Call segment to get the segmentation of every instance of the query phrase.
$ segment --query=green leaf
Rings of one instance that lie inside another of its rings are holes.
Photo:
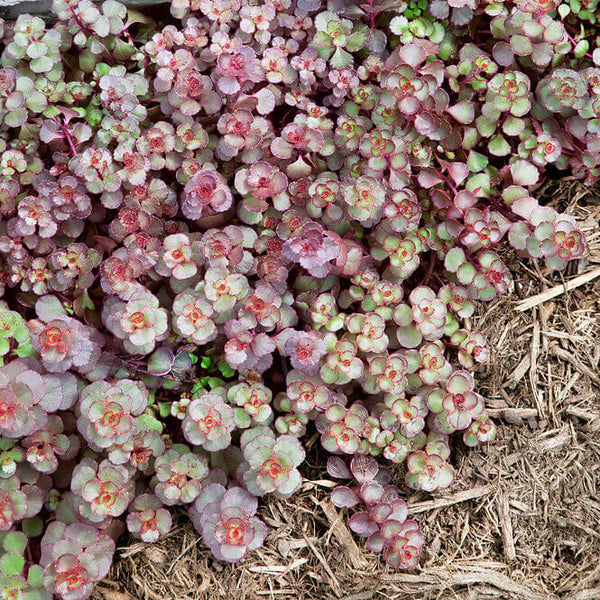
[[[96,307],[90,297],[87,289],[85,289],[81,295],[73,301],[73,309],[76,315],[82,317],[84,313],[85,309],[93,311]]]
[[[206,356],[202,356],[200,360],[200,365],[203,369],[207,369],[212,365],[212,361],[210,357]]]
[[[145,412],[139,417],[142,422],[150,429],[154,429],[160,433],[162,433],[163,429],[163,424],[157,420],[155,416],[149,412]]]
[[[466,261],[465,252],[460,248],[456,247],[449,250],[446,256],[444,265],[447,270],[451,272],[456,272]]]
[[[524,131],[525,125],[525,120],[509,115],[504,122],[502,126],[502,130],[505,135],[512,136],[518,136]]]
[[[35,73],[46,73],[51,70],[54,65],[53,61],[50,57],[46,56],[42,56],[34,59],[30,62],[30,66],[31,70]]]
[[[42,93],[36,91],[32,91],[26,100],[26,105],[29,110],[36,113],[40,113],[46,109],[47,105],[47,101],[45,97]]]
[[[10,532],[5,535],[2,545],[5,551],[14,553],[22,555],[24,551],[27,544],[27,537],[24,533],[18,532]]]
[[[525,36],[521,35],[513,35],[510,40],[511,47],[514,53],[520,56],[527,56],[531,54],[532,50],[532,44],[529,38]]]
[[[231,365],[224,361],[220,361],[218,364],[218,368],[221,373],[224,377],[231,377],[235,374],[235,370],[229,366]]]
[[[539,178],[539,172],[537,167],[531,163],[525,160],[516,160],[510,167],[511,174],[513,178],[514,183],[518,185],[528,186],[536,184]]]
[[[234,410],[234,420],[237,427],[241,429],[245,429],[251,426],[252,420],[250,416],[245,412],[243,408],[237,407]]]
[[[477,152],[473,150],[471,150],[468,155],[467,164],[472,172],[478,172],[484,169],[488,164],[488,158],[484,155]]]
[[[18,127],[22,125],[27,119],[27,111],[25,108],[21,108],[15,111],[7,112],[4,116],[4,123],[9,127]]]
[[[225,382],[223,380],[217,377],[209,377],[207,381],[208,386],[212,389],[222,386]]]
[[[332,42],[330,36],[324,32],[318,31],[315,35],[313,39],[313,43],[316,47],[321,48],[332,48]]]
[[[491,138],[488,144],[488,149],[490,153],[495,156],[505,156],[511,153],[511,147],[503,136],[498,134]]]
[[[127,21],[126,25],[129,25],[137,23],[147,25],[151,25],[155,23],[150,17],[135,9],[129,8],[127,11]]]
[[[518,117],[524,116],[529,111],[531,107],[531,101],[527,98],[517,98],[513,103],[510,109],[511,115]]]
[[[487,172],[483,172],[472,176],[468,179],[465,186],[468,190],[472,192],[478,197],[488,197],[490,193],[491,185],[490,176]]]
[[[352,55],[341,48],[337,48],[333,55],[329,60],[330,66],[334,69],[340,69],[345,68],[352,67],[353,63],[353,59]]]
[[[192,385],[191,393],[194,394],[200,390],[201,390],[206,387],[209,378],[210,377],[206,376],[195,382],[193,386]]]
[[[494,134],[496,130],[497,122],[488,119],[483,116],[479,116],[475,121],[476,126],[477,130],[481,136],[485,137],[489,137]]]
[[[86,120],[90,126],[94,128],[101,122],[103,118],[103,114],[101,110],[91,108],[86,111]]]
[[[27,519],[23,520],[22,525],[23,532],[29,537],[36,537],[41,535],[44,528],[42,519],[39,517],[34,517]]]
[[[20,358],[24,358],[28,356],[38,356],[33,347],[30,340],[28,340],[24,343],[20,344],[15,351],[16,356]]]
[[[458,268],[457,273],[457,277],[460,282],[464,285],[469,285],[473,280],[476,274],[475,268],[469,263],[465,262]]]
[[[27,580],[30,586],[34,588],[41,588],[43,585],[43,569],[38,565],[30,565],[28,572]]]
[[[366,35],[362,32],[356,32],[348,36],[345,47],[348,52],[353,52],[357,51],[362,48],[365,44],[366,40]]]
[[[109,74],[111,67],[106,63],[100,63],[96,65],[95,72],[99,77],[101,77]]]
[[[159,409],[159,413],[162,418],[166,418],[170,414],[170,410],[171,406],[170,403],[163,402],[159,402],[158,405]]]
[[[25,563],[23,556],[10,552],[6,552],[0,559],[0,571],[6,575],[17,575],[21,574]]]
[[[571,7],[567,4],[561,4],[558,8],[558,12],[561,18],[562,19],[566,18],[570,13],[571,11]]]

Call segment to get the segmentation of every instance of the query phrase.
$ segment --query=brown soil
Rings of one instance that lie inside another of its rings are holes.
[[[135,543],[121,549],[109,578],[97,587],[94,600],[240,600],[244,599],[353,600],[383,599],[412,600],[600,600],[600,196],[571,179],[547,184],[538,194],[557,199],[556,206],[577,216],[587,232],[590,248],[586,257],[563,273],[552,273],[539,264],[505,255],[515,274],[515,292],[482,307],[472,326],[485,332],[494,351],[490,363],[478,372],[479,386],[500,429],[496,441],[470,451],[457,443],[453,459],[459,475],[450,492],[433,496],[404,489],[413,513],[418,519],[427,539],[420,568],[406,572],[391,572],[346,529],[346,517],[327,500],[331,484],[322,464],[309,464],[303,489],[287,501],[265,501],[260,514],[272,530],[264,547],[237,566],[225,566],[213,560],[185,516],[178,517],[172,533],[155,545]],[[565,292],[520,312],[518,303],[589,272],[599,276],[574,290]]]

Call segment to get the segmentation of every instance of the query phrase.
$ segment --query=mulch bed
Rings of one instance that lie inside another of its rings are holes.
[[[405,572],[390,571],[347,530],[346,517],[328,501],[331,484],[316,446],[304,471],[307,482],[289,501],[267,500],[260,515],[272,529],[265,546],[235,567],[215,562],[184,515],[179,516],[171,533],[157,544],[134,543],[120,548],[109,578],[97,587],[94,600],[214,600],[218,599],[347,600],[392,599],[431,600],[599,600],[600,587],[600,194],[568,178],[547,184],[535,195],[552,199],[551,204],[578,217],[588,235],[589,251],[585,258],[562,273],[549,272],[542,264],[521,261],[509,253],[504,257],[515,275],[515,292],[480,308],[472,326],[485,332],[493,351],[491,361],[477,373],[479,388],[500,428],[496,441],[470,451],[457,442],[453,458],[458,478],[447,494],[428,495],[403,488],[413,515],[419,520],[427,540],[420,568]],[[589,282],[565,293],[564,283],[587,273]],[[403,472],[398,468],[397,479],[402,482]]]

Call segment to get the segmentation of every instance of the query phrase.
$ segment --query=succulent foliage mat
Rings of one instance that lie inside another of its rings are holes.
[[[257,599],[308,600],[406,600],[600,600],[600,190],[585,188],[573,179],[549,182],[536,195],[578,217],[589,239],[588,256],[562,273],[550,272],[533,262],[505,256],[515,275],[515,292],[483,307],[473,324],[487,335],[493,352],[491,362],[477,372],[478,384],[500,428],[496,440],[471,451],[456,443],[457,480],[446,494],[428,495],[401,488],[427,539],[420,569],[392,573],[353,536],[328,498],[331,485],[316,447],[302,474],[307,478],[301,490],[286,501],[271,499],[261,507],[261,518],[273,528],[264,546],[235,567],[216,562],[184,514],[177,518],[172,532],[155,544],[123,541],[108,579],[98,586],[93,600],[253,600]],[[591,281],[565,292],[564,284],[586,274]]]

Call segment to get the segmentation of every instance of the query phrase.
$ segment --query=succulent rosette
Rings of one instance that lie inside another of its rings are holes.
[[[483,398],[474,391],[474,381],[472,375],[467,371],[461,370],[453,373],[448,379],[445,385],[445,390],[439,389],[434,389],[427,395],[427,403],[430,409],[439,416],[435,420],[436,424],[442,431],[449,426],[450,431],[467,429],[472,420],[481,416],[484,410]]]
[[[198,171],[194,175],[187,183],[184,189],[184,194],[181,203],[181,209],[184,215],[188,218],[194,220],[198,219],[210,210],[217,212],[225,212],[233,205],[233,197],[230,189],[225,179],[220,174],[212,170],[204,169]]]
[[[68,600],[83,600],[91,595],[94,583],[104,578],[108,573],[111,563],[111,557],[115,548],[114,541],[107,535],[98,531],[95,527],[81,523],[66,524],[56,520],[49,525],[42,539],[41,546],[42,552],[40,563],[44,570],[43,582],[46,590]]]
[[[43,427],[47,419],[47,415],[42,405],[43,401],[48,389],[46,381],[38,372],[32,370],[24,362],[16,360],[0,367],[0,433],[3,437],[12,438],[17,438],[31,434],[35,430]]]
[[[114,465],[106,459],[98,464],[95,460],[86,458],[81,461],[74,470],[71,483],[71,489],[77,497],[77,510],[83,518],[94,523],[104,522],[107,517],[117,517],[125,512],[134,492],[134,484],[129,470],[122,466]]]
[[[204,488],[188,512],[196,528],[202,535],[203,540],[218,560],[234,563],[242,559],[248,551],[255,550],[263,544],[268,532],[266,525],[255,515],[258,507],[258,499],[240,487],[233,487],[228,489],[217,483],[211,483]]]
[[[108,455],[111,462],[116,465],[128,463],[133,467],[145,473],[150,472],[153,466],[155,458],[163,454],[165,450],[165,444],[158,430],[150,428],[145,422],[140,420],[136,423],[137,427],[137,432],[131,437],[121,444],[116,444],[109,448]]]
[[[321,379],[314,377],[309,377],[302,372],[297,370],[293,370],[288,373],[286,380],[287,385],[286,394],[289,399],[291,408],[298,413],[310,413],[313,409],[324,410],[333,402],[332,396],[326,386],[322,384]]]
[[[229,388],[227,395],[229,401],[242,409],[235,409],[235,416],[236,424],[240,427],[244,426],[249,426],[251,422],[256,425],[265,423],[271,420],[273,413],[271,406],[272,394],[271,390],[262,384],[258,383],[240,383]]]
[[[318,415],[316,422],[317,428],[321,433],[321,443],[326,450],[333,454],[351,454],[360,453],[368,448],[368,443],[362,438],[369,412],[362,404],[356,403],[349,408],[337,403],[327,408],[325,412]]]
[[[27,518],[33,517],[39,513],[42,507],[43,501],[42,491],[38,487],[31,485],[21,485],[21,482],[17,476],[7,477],[2,479],[2,485],[0,488],[0,531],[10,531],[15,524]]]
[[[199,254],[198,247],[198,242],[192,241],[188,235],[181,233],[167,236],[163,242],[163,252],[160,260],[156,267],[158,273],[164,276],[171,276],[178,280],[184,280],[193,277],[198,271]]]
[[[287,259],[298,263],[312,275],[316,277],[325,277],[331,268],[329,263],[337,258],[340,252],[340,244],[333,233],[325,231],[318,223],[307,223],[302,227],[297,236],[287,240],[283,246],[283,254]]]
[[[187,441],[192,444],[201,446],[207,450],[212,451],[222,450],[231,444],[231,432],[235,427],[234,412],[231,406],[218,394],[203,394],[191,401],[187,408],[182,425],[182,430]]]
[[[132,508],[127,516],[127,526],[129,531],[136,537],[140,538],[143,542],[150,543],[156,542],[161,535],[165,535],[171,530],[172,524],[172,518],[170,512],[164,508],[162,503],[156,496],[149,494],[143,494],[136,497],[132,504]]]
[[[111,384],[103,381],[95,382],[82,389],[80,399],[80,407],[81,415],[78,420],[77,426],[89,444],[98,451],[102,449],[125,443],[134,436],[137,431],[136,419],[145,409],[148,403],[148,393],[141,382],[124,379]]]
[[[454,480],[455,476],[455,472],[452,466],[447,463],[442,457],[436,454],[429,454],[424,451],[413,452],[407,459],[408,470],[406,477],[406,482],[408,486],[414,489],[420,489],[431,492],[438,489],[442,489],[448,487]]]
[[[186,504],[193,502],[200,492],[202,486],[202,482],[208,474],[207,458],[189,451],[186,445],[177,444],[173,446],[155,460],[155,482],[154,493],[165,505]]]
[[[121,339],[126,350],[132,354],[147,354],[153,350],[157,342],[165,339],[168,334],[168,318],[166,310],[160,307],[158,299],[150,293],[142,293],[134,296],[126,303],[116,301],[106,308],[105,319],[106,325],[117,338]]]
[[[214,313],[213,307],[211,303],[190,293],[182,293],[177,296],[173,303],[173,327],[179,334],[189,339],[197,345],[201,345],[211,341],[217,336],[217,327],[211,318]]]
[[[23,439],[22,444],[26,450],[25,457],[27,461],[35,470],[46,474],[53,473],[57,470],[60,457],[66,459],[79,449],[79,439],[75,435],[68,436],[63,433],[64,427],[62,420],[56,415],[50,415],[44,428]]]
[[[301,484],[302,478],[297,468],[303,461],[305,457],[305,451],[297,438],[289,435],[275,436],[271,430],[265,427],[258,427],[247,431],[242,436],[241,447],[247,467],[247,471],[240,468],[240,473],[247,488],[250,492],[258,496],[273,492],[277,497],[285,498],[291,495]]]

